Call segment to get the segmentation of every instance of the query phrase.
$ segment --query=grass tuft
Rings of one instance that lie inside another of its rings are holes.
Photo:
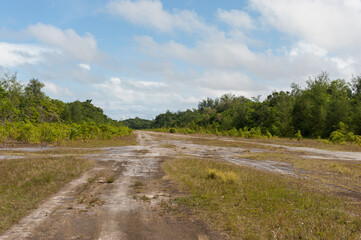
[[[114,175],[110,176],[107,176],[106,181],[108,183],[113,183],[115,179]]]
[[[235,172],[231,171],[222,171],[215,169],[206,169],[207,174],[206,178],[209,179],[214,179],[218,180],[223,183],[234,183],[237,179],[238,177]]]

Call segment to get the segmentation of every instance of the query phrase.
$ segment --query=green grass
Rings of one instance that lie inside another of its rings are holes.
[[[30,158],[26,159],[0,160],[0,234],[29,213],[29,211],[35,208],[40,202],[59,190],[64,185],[80,175],[85,171],[93,166],[93,161],[71,156],[66,157],[46,158]]]
[[[177,184],[188,195],[174,199],[179,206],[185,206],[193,210],[198,217],[209,222],[215,227],[226,232],[235,239],[361,239],[361,204],[353,199],[337,197],[333,195],[310,188],[306,180],[283,176],[236,165],[209,160],[184,158],[184,159],[167,160],[163,166],[169,178],[173,179]]]

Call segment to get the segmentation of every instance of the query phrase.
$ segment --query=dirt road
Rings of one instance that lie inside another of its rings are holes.
[[[97,239],[101,240],[116,239],[195,239],[199,240],[216,239],[222,239],[222,235],[211,229],[204,222],[176,217],[161,210],[162,201],[166,201],[178,194],[166,180],[162,180],[163,174],[160,164],[165,158],[175,158],[181,156],[193,156],[201,158],[212,158],[283,174],[296,175],[297,169],[286,163],[271,161],[260,161],[241,158],[244,152],[257,152],[268,151],[264,148],[242,148],[214,146],[195,144],[188,140],[193,137],[183,136],[179,138],[175,135],[137,131],[139,145],[133,146],[104,148],[106,153],[92,155],[88,157],[98,160],[97,166],[78,179],[70,183],[54,196],[43,203],[39,207],[0,237],[4,240],[13,239]],[[323,155],[338,159],[343,157],[338,153],[323,151]],[[345,160],[360,160],[359,152],[354,155],[351,153],[346,155]],[[321,153],[313,149],[301,149],[310,154]],[[296,151],[300,150],[290,148],[289,151]]]

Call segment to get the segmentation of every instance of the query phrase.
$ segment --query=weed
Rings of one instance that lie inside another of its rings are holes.
[[[150,201],[150,198],[145,195],[143,195],[140,199],[144,201]]]
[[[114,176],[114,175],[110,176],[107,176],[106,181],[108,183],[113,183],[115,179]]]
[[[134,185],[132,185],[136,187],[140,187],[145,186],[143,185],[145,184],[140,181],[136,181]]]
[[[96,179],[95,177],[92,177],[88,178],[88,183],[94,183]]]

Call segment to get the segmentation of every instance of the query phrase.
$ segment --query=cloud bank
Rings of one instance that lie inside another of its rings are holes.
[[[331,78],[342,78],[349,80],[353,74],[359,74],[361,55],[361,0],[302,0],[249,0],[245,5],[235,4],[240,7],[223,9],[221,3],[206,17],[192,8],[177,9],[168,2],[157,0],[112,0],[105,3],[99,18],[107,17],[108,24],[103,27],[118,26],[111,30],[114,41],[111,52],[103,50],[97,40],[103,38],[95,32],[82,31],[74,28],[62,28],[50,23],[29,24],[20,35],[28,34],[34,42],[24,44],[5,42],[0,42],[0,65],[11,68],[25,67],[38,76],[43,77],[47,80],[46,91],[54,96],[85,97],[104,108],[112,117],[119,118],[140,116],[150,118],[168,109],[177,110],[195,107],[200,100],[206,97],[217,97],[230,92],[248,97],[270,94],[274,90],[286,90],[293,81],[302,85],[309,76],[314,76],[323,71],[329,71]],[[122,47],[119,41],[125,38],[129,45]],[[105,55],[110,56],[113,64],[104,61]],[[116,51],[119,47],[123,51]]]

